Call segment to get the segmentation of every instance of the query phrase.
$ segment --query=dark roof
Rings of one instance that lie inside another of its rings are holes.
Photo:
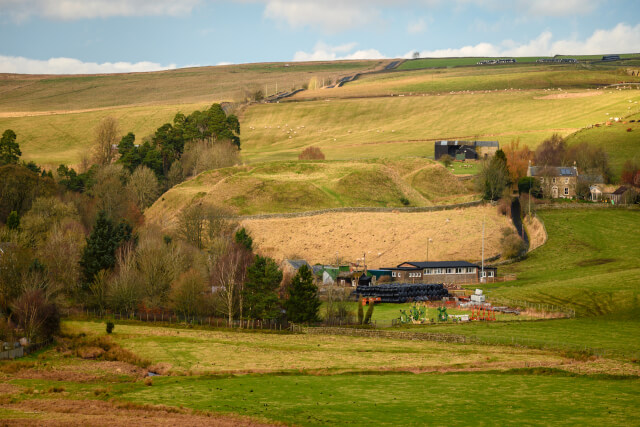
[[[532,166],[529,168],[531,176],[540,176],[544,174],[551,176],[560,176],[565,177],[574,176],[578,176],[577,169],[574,167],[563,167],[547,166],[543,167],[539,166]]]
[[[395,267],[387,268],[395,270],[400,269],[407,269],[409,270],[413,268],[407,267],[400,267],[401,265],[406,264],[413,265],[416,269],[433,268],[445,268],[468,267],[475,267],[479,268],[481,266],[465,261],[433,261],[431,262],[404,262]]]
[[[308,262],[305,260],[300,259],[296,260],[286,259],[285,262],[287,263],[296,270],[298,270],[302,265],[306,265],[311,269],[312,269]]]
[[[498,147],[499,145],[498,141],[472,141],[450,140],[442,140],[440,141],[436,141],[434,145],[453,146],[465,146],[480,147],[478,146],[487,147]]]
[[[625,193],[629,188],[625,186],[621,186],[615,190],[612,194],[617,195],[621,195]]]

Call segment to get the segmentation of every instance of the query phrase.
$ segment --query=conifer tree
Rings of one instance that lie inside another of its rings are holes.
[[[292,280],[289,290],[289,298],[285,304],[287,312],[288,318],[291,322],[302,323],[315,322],[319,320],[318,313],[321,304],[318,295],[318,289],[314,282],[311,269],[306,265],[302,265]]]
[[[247,280],[244,285],[243,294],[244,312],[247,317],[254,319],[272,319],[278,317],[280,311],[279,300],[277,291],[282,280],[282,273],[273,259],[256,255],[253,264],[247,269]]]
[[[95,274],[102,270],[113,268],[116,262],[115,252],[122,242],[130,241],[132,232],[131,226],[123,222],[116,227],[108,217],[104,211],[99,211],[95,225],[90,236],[86,239],[87,243],[80,261],[80,265],[84,275],[85,283],[92,283],[94,279]]]
[[[20,219],[18,213],[15,211],[11,211],[7,219],[6,226],[11,230],[17,230],[19,227],[20,223]]]

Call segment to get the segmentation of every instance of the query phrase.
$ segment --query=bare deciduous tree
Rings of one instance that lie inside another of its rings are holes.
[[[210,275],[210,281],[212,286],[220,296],[222,304],[228,317],[230,324],[236,312],[241,309],[242,305],[241,296],[242,287],[245,281],[247,268],[252,259],[251,253],[244,247],[234,242],[229,242],[227,249],[223,254],[219,256],[212,267]]]
[[[110,116],[103,119],[96,128],[95,133],[93,159],[95,164],[102,165],[106,165],[111,163],[114,159],[117,152],[117,147],[114,148],[120,138],[120,133],[117,120]]]
[[[160,192],[158,181],[153,171],[145,166],[139,166],[132,174],[127,185],[127,188],[133,197],[139,209],[143,210],[151,205],[157,198]]]

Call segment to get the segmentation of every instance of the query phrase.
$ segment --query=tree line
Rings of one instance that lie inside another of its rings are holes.
[[[0,144],[0,341],[21,335],[33,340],[46,338],[58,330],[60,309],[72,311],[85,308],[124,313],[139,311],[171,311],[184,316],[205,315],[250,319],[279,319],[284,316],[295,322],[311,322],[318,319],[319,300],[312,272],[304,266],[291,280],[284,280],[275,260],[255,254],[251,237],[225,209],[193,203],[179,214],[177,231],[166,234],[154,224],[145,224],[143,213],[166,189],[204,170],[237,164],[239,160],[240,126],[236,116],[225,114],[219,104],[213,104],[209,109],[186,115],[180,113],[138,144],[133,132],[122,136],[116,119],[106,118],[96,128],[92,156],[77,169],[61,164],[55,171],[42,169],[34,163],[22,161],[18,137],[11,129],[3,132]]]

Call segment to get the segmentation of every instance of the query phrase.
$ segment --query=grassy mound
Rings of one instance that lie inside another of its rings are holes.
[[[313,161],[275,162],[210,171],[171,189],[147,211],[147,217],[151,219],[171,215],[194,201],[226,206],[239,215],[248,215],[266,213],[297,212],[321,209],[345,207],[403,207],[403,197],[413,206],[426,206],[470,201],[476,198],[468,182],[462,183],[439,164],[430,160],[418,158],[412,158],[399,161],[372,160],[368,161]],[[431,178],[435,184],[429,184]]]

